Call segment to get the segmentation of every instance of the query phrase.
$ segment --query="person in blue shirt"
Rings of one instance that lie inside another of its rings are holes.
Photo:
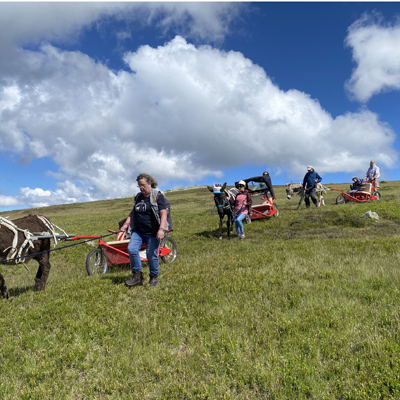
[[[350,185],[351,193],[352,194],[360,190],[363,185],[363,180],[361,179],[359,179],[355,176],[352,178],[353,184]]]
[[[316,187],[317,183],[321,182],[322,178],[319,175],[313,168],[312,166],[308,166],[307,168],[307,172],[304,177],[303,182],[304,195],[305,195],[304,199],[306,206],[307,209],[311,208],[310,207],[310,196],[312,200],[312,201],[317,208],[319,208],[318,202],[316,196]]]

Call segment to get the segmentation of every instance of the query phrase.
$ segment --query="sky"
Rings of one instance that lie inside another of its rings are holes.
[[[301,181],[309,164],[323,177],[323,184],[349,182],[354,175],[364,177],[370,161],[374,159],[381,170],[381,180],[399,180],[400,120],[400,2],[145,2],[0,2],[0,211],[132,196],[138,191],[136,177],[143,172],[153,175],[163,190],[198,185],[229,184],[269,171],[274,185]]]

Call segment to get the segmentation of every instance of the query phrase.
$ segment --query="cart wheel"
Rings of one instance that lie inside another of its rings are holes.
[[[375,190],[371,193],[371,197],[374,196],[377,198],[375,199],[372,200],[381,200],[381,195],[379,191]]]
[[[273,214],[273,217],[278,217],[279,215],[279,211],[278,207],[274,202],[273,207],[273,209],[277,211]]]
[[[168,236],[161,241],[160,248],[163,248],[171,250],[169,253],[164,256],[160,257],[164,263],[171,263],[175,261],[177,256],[177,248],[176,244],[174,240]]]
[[[340,194],[336,199],[336,204],[338,205],[343,204],[347,203],[346,202],[345,198],[343,194]]]
[[[88,255],[86,261],[86,266],[87,272],[89,276],[93,275],[104,274],[108,272],[108,261],[107,256],[106,256],[101,248],[99,248],[92,250]]]

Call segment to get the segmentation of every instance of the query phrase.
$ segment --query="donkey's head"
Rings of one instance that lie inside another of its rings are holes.
[[[302,190],[302,183],[294,184],[293,185],[292,180],[290,183],[286,183],[286,190],[287,198],[290,200],[293,194],[296,193],[301,194]]]
[[[293,196],[293,189],[292,180],[290,183],[286,183],[286,191],[287,197],[290,201],[292,194]]]
[[[207,187],[214,195],[214,200],[219,212],[226,206],[228,206],[227,196],[225,190],[227,183],[225,182],[222,186],[218,187],[208,186]]]

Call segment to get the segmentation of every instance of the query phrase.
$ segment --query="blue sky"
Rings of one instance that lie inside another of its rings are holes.
[[[0,211],[15,209],[129,196],[137,191],[135,177],[144,171],[157,177],[161,189],[234,181],[270,171],[274,185],[301,180],[309,164],[313,165],[326,183],[350,182],[352,175],[364,176],[371,159],[376,160],[384,180],[399,180],[400,30],[400,3],[357,2],[199,3],[96,3],[0,3],[0,204]]]

